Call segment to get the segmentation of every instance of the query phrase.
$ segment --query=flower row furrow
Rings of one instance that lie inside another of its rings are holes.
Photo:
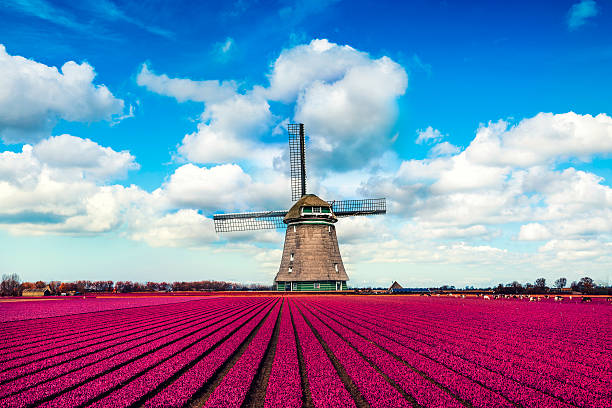
[[[87,403],[89,406],[104,407],[123,407],[131,405],[156,388],[162,383],[195,359],[207,351],[215,344],[230,334],[235,330],[262,312],[265,304],[245,314],[241,314],[239,318],[224,326],[214,326],[190,338],[185,339],[157,352],[135,361],[84,385],[51,401],[43,406],[48,408]],[[119,386],[121,387],[91,405],[87,402]]]
[[[280,305],[277,305],[256,334],[247,348],[227,374],[223,378],[221,382],[208,398],[204,407],[211,408],[221,408],[240,407],[244,400],[270,341],[278,316]]]
[[[174,326],[167,330],[154,330],[144,336],[139,336],[131,340],[119,343],[106,349],[88,354],[79,358],[68,360],[64,363],[41,370],[37,372],[0,385],[0,397],[4,397],[17,391],[32,387],[43,382],[48,381],[71,372],[129,351],[140,346],[157,340],[161,341],[165,340],[170,341],[174,338],[178,338],[186,333],[211,322],[221,321],[227,317],[227,313],[237,309],[230,309],[220,316],[213,316],[203,320],[197,318],[184,322],[179,322]]]
[[[372,342],[367,340],[363,337],[358,335],[353,331],[338,323],[319,311],[315,311],[313,307],[312,311],[319,319],[359,351],[363,355],[372,361],[385,374],[392,380],[396,382],[406,393],[410,395],[421,405],[431,407],[438,407],[442,408],[451,407],[462,407],[463,405],[449,394],[408,367],[377,346]]]
[[[117,354],[88,366],[81,368],[76,365],[77,370],[42,383],[25,391],[0,401],[9,406],[18,406],[30,404],[48,397],[68,388],[74,387],[91,380],[91,378],[98,376],[122,366],[132,360],[141,358],[143,355],[163,353],[163,350],[176,347],[178,342],[184,344],[202,332],[210,333],[220,325],[227,324],[227,314],[209,322],[203,323],[192,327],[186,328],[170,336],[164,336],[154,341],[145,343],[122,353]]]
[[[427,330],[429,335],[440,337],[451,335],[458,338],[469,338],[475,343],[483,346],[504,350],[511,354],[523,355],[530,361],[541,361],[557,367],[559,359],[564,361],[566,366],[570,365],[572,371],[576,371],[583,375],[596,379],[606,376],[612,376],[610,369],[612,365],[605,352],[600,349],[590,351],[581,357],[581,361],[573,361],[569,358],[575,358],[581,353],[585,353],[585,347],[576,347],[575,343],[572,348],[567,349],[565,345],[561,348],[553,342],[538,341],[530,338],[530,334],[525,332],[522,327],[517,331],[510,331],[505,327],[501,339],[499,332],[490,332],[490,328],[485,331],[471,325],[441,325],[434,319],[424,319],[420,320],[415,318],[407,319],[401,316],[390,316],[389,319],[403,325],[409,325],[417,330],[430,329],[434,326],[436,330]],[[366,312],[375,317],[384,310],[371,309]],[[590,366],[583,365],[589,363]]]
[[[406,407],[411,406],[411,404],[350,346],[336,334],[326,326],[305,307],[300,308],[303,313],[314,329],[318,333],[345,370],[348,375],[357,386],[359,391],[368,403],[373,407]]]
[[[367,322],[344,313],[337,313],[333,319],[364,336],[386,350],[396,355],[408,364],[425,374],[430,378],[448,389],[460,398],[477,407],[508,406],[508,401],[479,379],[464,374],[447,365],[420,353],[420,350],[415,350],[402,344],[403,336],[394,339],[387,335],[379,328]],[[490,378],[489,380],[499,382],[500,378]]]
[[[199,314],[185,316],[177,320],[176,317],[169,317],[161,319],[152,319],[148,324],[133,327],[133,329],[109,334],[103,338],[79,342],[77,346],[71,345],[59,347],[51,350],[12,360],[10,365],[6,364],[5,371],[0,372],[0,381],[4,381],[48,367],[60,364],[66,361],[72,361],[77,358],[112,347],[114,345],[126,342],[155,333],[170,330],[180,324],[186,324],[200,319],[210,314],[203,312],[197,313]]]
[[[281,314],[278,342],[277,341],[276,351],[267,387],[264,408],[269,408],[281,406],[289,408],[296,408],[302,406],[302,397],[301,382],[295,336],[288,303],[285,300]]]
[[[439,340],[434,342],[429,338],[413,331],[407,331],[403,327],[383,321],[378,321],[374,324],[391,329],[409,338],[414,349],[419,349],[427,352],[429,350],[433,353],[445,352],[451,359],[456,357],[474,364],[492,372],[498,373],[519,383],[523,384],[570,403],[588,407],[605,407],[607,398],[595,394],[587,389],[577,387],[541,374],[518,369],[508,362],[501,362],[487,355],[476,352],[468,345],[464,347],[453,346],[450,341]]]
[[[240,346],[266,315],[268,308],[242,327],[232,336],[216,348],[170,384],[144,403],[144,407],[182,407],[200,391],[204,385],[206,385],[220,368],[237,350]],[[279,308],[277,304],[274,308]]]
[[[342,382],[326,353],[321,345],[311,330],[308,326],[292,301],[289,303],[303,358],[313,405],[321,408],[332,407],[356,407],[355,403]]]

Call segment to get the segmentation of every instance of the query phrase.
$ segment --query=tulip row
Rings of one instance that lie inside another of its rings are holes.
[[[213,312],[220,313],[222,308],[212,310],[200,310],[196,312],[186,313],[178,320],[174,314],[158,317],[151,317],[146,321],[131,327],[113,327],[103,334],[91,336],[83,336],[78,340],[70,341],[69,343],[57,342],[53,339],[48,342],[40,344],[40,350],[22,354],[15,352],[12,359],[1,363],[0,379],[2,382],[14,366],[20,368],[34,366],[39,362],[46,366],[73,359],[81,355],[87,354],[96,350],[96,345],[98,349],[136,337],[146,334],[157,328],[161,330],[174,327],[179,323],[202,318]]]
[[[172,383],[163,389],[154,397],[146,401],[144,407],[180,407],[185,405],[188,401],[192,400],[197,393],[201,391],[204,386],[210,382],[212,378],[229,358],[234,354],[265,316],[266,313],[260,313],[257,318],[252,320],[241,328],[232,336],[223,343],[212,352],[199,361],[179,377]],[[278,302],[270,315],[275,316],[278,312]]]
[[[187,406],[236,407],[257,402],[266,407],[352,407],[366,405],[373,407],[527,407],[600,408],[612,406],[612,343],[607,336],[610,311],[606,304],[588,306],[579,304],[539,303],[427,297],[269,296],[226,297],[190,298],[191,302],[150,302],[138,307],[3,323],[0,334],[0,368],[0,406],[15,407],[29,406],[58,407],[82,406],[107,407],[182,407]],[[25,335],[11,332],[18,327]]]
[[[574,360],[576,369],[583,369],[583,372],[592,373],[592,368],[612,369],[612,362],[606,358],[612,347],[604,332],[582,327],[582,323],[585,319],[585,306],[577,304],[567,305],[538,305],[537,331],[527,323],[534,320],[533,311],[529,305],[518,305],[523,313],[519,313],[516,306],[511,318],[507,318],[502,312],[493,320],[505,322],[502,327],[505,342],[499,343],[499,328],[483,319],[471,320],[471,311],[464,306],[459,314],[452,315],[452,320],[448,318],[449,308],[437,303],[433,309],[442,312],[419,319],[412,315],[406,320],[406,310],[397,310],[396,320],[418,324],[434,329],[432,333],[438,335],[444,335],[445,330],[456,335],[461,333],[478,343],[488,340],[494,344],[506,344],[515,352],[531,352],[529,360],[535,359],[549,361],[555,366],[558,359],[568,362]],[[370,309],[372,313],[389,312],[389,308]],[[517,324],[515,316],[520,316],[521,324]],[[569,325],[575,327],[571,332],[565,328]],[[508,327],[519,328],[509,332]],[[496,308],[503,308],[503,305],[496,304]],[[476,302],[470,306],[479,306]],[[563,316],[563,320],[559,320],[559,316]],[[562,306],[562,311],[556,310]],[[610,346],[605,347],[606,341]],[[483,309],[477,309],[479,313]]]
[[[289,408],[296,408],[302,406],[302,397],[301,382],[295,336],[289,308],[286,301],[281,312],[279,335],[276,350],[266,392],[264,408],[270,408],[279,406],[283,406]]]
[[[596,379],[559,368],[564,366],[564,361],[555,361],[551,364],[538,364],[538,360],[526,359],[508,351],[496,350],[495,354],[490,352],[496,348],[494,342],[488,342],[481,339],[476,342],[464,340],[468,337],[457,334],[447,333],[445,336],[438,331],[428,333],[417,327],[406,331],[412,338],[435,348],[442,349],[453,355],[464,358],[490,370],[495,371],[551,395],[556,396],[564,400],[586,406],[597,406],[600,396],[608,397],[611,391],[605,381],[610,379],[610,376],[595,369],[591,370],[596,373]],[[406,330],[410,325],[400,321],[394,321],[394,325]],[[536,368],[544,369],[538,372]],[[374,314],[369,317],[375,319]],[[502,343],[498,339],[497,343]]]
[[[44,406],[46,407],[61,407],[74,405],[75,401],[81,404],[120,386],[121,387],[89,406],[106,407],[123,407],[128,406],[138,401],[192,363],[202,355],[208,352],[211,348],[245,324],[257,316],[265,314],[265,304],[242,316],[223,327],[212,327],[197,338],[187,340],[191,343],[186,347],[179,342],[170,349],[158,351],[84,385],[80,388],[64,394]]]
[[[10,303],[3,305],[3,312],[0,316],[0,322],[13,322],[28,319],[42,319],[73,314],[91,313],[128,308],[133,308],[154,305],[173,304],[193,300],[192,298],[186,297],[173,297],[151,296],[152,297],[130,298],[123,298],[119,297],[111,298],[89,298],[83,299],[82,297],[68,298],[60,298],[49,300],[42,302],[29,302],[26,308],[22,302]]]
[[[219,408],[240,407],[246,396],[247,392],[259,366],[269,343],[276,323],[280,307],[276,307],[259,330],[247,348],[230,370],[223,378],[221,382],[215,389],[206,402],[205,407],[210,408]]]
[[[532,405],[537,401],[544,401],[551,406],[565,406],[569,403],[576,406],[595,407],[610,406],[610,381],[605,375],[592,381],[587,377],[578,376],[571,381],[566,378],[562,381],[549,375],[541,375],[525,368],[531,361],[522,361],[517,364],[518,357],[509,353],[501,355],[485,351],[485,345],[465,340],[459,333],[454,336],[447,332],[445,336],[434,330],[427,330],[424,326],[408,329],[411,325],[410,318],[386,311],[387,318],[381,319],[382,308],[360,307],[358,311],[347,302],[328,302],[316,301],[316,306],[333,317],[342,324],[349,325],[357,331],[388,349],[398,345],[444,365],[458,374],[474,380],[510,400],[527,406]],[[593,386],[578,386],[579,381]],[[443,384],[453,391],[452,383]],[[430,372],[423,367],[424,374]],[[562,367],[563,361],[556,361]],[[468,401],[475,402],[465,395]]]
[[[93,380],[109,373],[105,378],[113,378],[112,373],[132,363],[137,363],[144,359],[152,363],[149,357],[157,361],[164,357],[169,356],[223,327],[234,322],[240,315],[234,316],[237,312],[232,311],[208,321],[204,320],[192,325],[185,326],[171,334],[166,333],[149,341],[140,341],[137,346],[131,343],[118,345],[118,349],[114,349],[112,355],[104,355],[102,359],[92,364],[83,365],[83,361],[69,362],[42,373],[52,379],[40,382],[40,378],[32,380],[39,384],[0,401],[9,406],[19,406],[33,403],[40,400],[49,398],[68,389],[75,388],[82,384],[88,384]],[[3,385],[15,391],[22,391],[14,388],[14,384],[8,383]],[[25,380],[36,376],[27,376]],[[237,313],[245,313],[244,309]]]
[[[294,303],[290,301],[290,307],[300,348],[302,353],[309,387],[307,392],[311,395],[312,403],[317,407],[356,407],[355,403],[349,392],[348,392],[323,348],[297,309]]]
[[[87,353],[80,358],[66,360],[64,364],[58,364],[37,372],[0,385],[0,398],[10,394],[27,389],[39,384],[90,366],[97,362],[103,361],[131,351],[154,341],[169,341],[173,338],[178,338],[184,334],[204,326],[203,324],[210,324],[225,320],[234,309],[230,309],[222,315],[217,314],[206,319],[197,316],[187,321],[181,321],[169,330],[160,329],[151,331],[143,336],[138,336],[133,339],[127,339],[103,350],[96,352]]]
[[[442,389],[433,382],[427,380],[415,370],[411,368],[385,351],[375,344],[346,327],[338,323],[319,311],[315,311],[313,307],[312,313],[353,347],[362,355],[371,361],[383,373],[400,386],[404,392],[412,396],[415,401],[423,406],[444,408],[449,407],[463,407],[460,402]]]

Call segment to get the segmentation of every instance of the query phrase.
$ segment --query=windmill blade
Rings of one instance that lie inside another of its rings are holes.
[[[290,174],[291,182],[292,200],[296,201],[306,194],[306,182],[305,159],[305,138],[304,125],[300,123],[298,124],[288,124],[289,143],[290,163]]]
[[[227,232],[255,230],[286,228],[286,224],[282,221],[287,212],[285,211],[267,211],[265,212],[237,213],[225,214],[218,214],[213,216],[215,228],[215,232]]]
[[[332,206],[332,212],[338,217],[342,217],[362,215],[386,214],[386,198],[377,198],[375,199],[344,200],[332,201],[328,201]]]

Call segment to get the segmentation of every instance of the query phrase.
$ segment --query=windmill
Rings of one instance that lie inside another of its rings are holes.
[[[284,247],[280,267],[275,279],[275,289],[279,291],[329,291],[346,290],[348,278],[341,258],[334,224],[342,217],[381,214],[386,213],[386,202],[384,198],[351,200],[334,200],[327,202],[314,195],[306,193],[305,135],[304,124],[288,124],[290,163],[290,173],[292,200],[297,202],[287,211],[274,211],[220,214],[214,215],[215,231],[221,233],[239,231],[286,228]]]

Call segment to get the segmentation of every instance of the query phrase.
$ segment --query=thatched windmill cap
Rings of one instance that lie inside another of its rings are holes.
[[[317,196],[313,194],[308,194],[301,197],[290,209],[287,213],[283,220],[286,223],[292,220],[301,218],[301,208],[309,206],[318,207],[326,207],[331,209],[331,205]],[[336,219],[336,216],[331,218]]]

